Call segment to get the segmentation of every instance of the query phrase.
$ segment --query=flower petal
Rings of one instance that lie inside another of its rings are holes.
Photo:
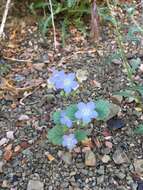
[[[86,105],[84,104],[86,103],[81,102],[77,104],[78,109],[80,110],[84,109]]]
[[[75,116],[77,119],[81,119],[82,117],[82,115],[80,111],[77,111],[75,114]]]
[[[95,111],[93,111],[92,114],[92,118],[97,118],[98,117],[98,113]]]
[[[92,101],[87,103],[87,107],[91,109],[92,110],[93,109],[94,111],[95,107],[95,103]]]
[[[76,90],[79,86],[79,84],[75,81],[73,81],[72,84],[72,89]]]
[[[64,86],[64,90],[68,95],[71,91],[73,89],[69,86],[65,87]]]
[[[69,73],[68,75],[67,73],[67,78],[71,79],[69,80],[74,80],[75,78],[75,73]]]

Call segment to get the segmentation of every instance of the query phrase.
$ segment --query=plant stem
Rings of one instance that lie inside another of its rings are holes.
[[[9,8],[11,1],[12,0],[7,0],[4,12],[1,24],[0,29],[0,38],[4,35],[3,30],[4,32],[4,28],[6,21],[9,9]]]
[[[115,36],[116,40],[116,41],[119,47],[121,55],[121,57],[123,61],[123,65],[127,72],[128,78],[129,79],[131,84],[133,85],[131,86],[134,86],[134,82],[132,73],[131,68],[128,62],[126,55],[124,51],[123,39],[121,33],[120,35],[120,31],[117,20],[116,19],[116,18],[112,12],[112,10],[111,6],[109,2],[109,0],[106,0],[107,2],[108,7],[110,11],[110,13],[111,15],[114,20],[115,31],[116,37]]]
[[[57,49],[57,43],[56,36],[56,32],[54,20],[54,16],[53,11],[52,4],[51,0],[49,0],[50,8],[51,14],[52,24],[53,28],[54,42],[54,48]]]
[[[108,8],[109,8],[110,12],[111,15],[114,21],[115,33],[116,37],[115,38],[120,50],[122,61],[123,59],[123,66],[127,72],[127,74],[129,81],[131,85],[131,87],[134,91],[135,93],[136,91],[136,97],[138,101],[142,108],[142,101],[140,96],[139,95],[137,90],[136,89],[136,85],[134,81],[132,70],[130,65],[129,65],[127,57],[124,50],[123,40],[122,36],[120,32],[120,28],[116,18],[112,11],[112,8],[109,2],[109,0],[106,0]]]

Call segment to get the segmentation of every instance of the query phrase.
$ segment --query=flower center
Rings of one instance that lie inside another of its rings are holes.
[[[83,109],[82,113],[83,111],[83,115],[87,116],[90,115],[91,111],[90,109],[86,108],[84,109]]]
[[[69,79],[65,79],[64,81],[64,85],[67,86],[68,86],[72,83],[71,82]]]

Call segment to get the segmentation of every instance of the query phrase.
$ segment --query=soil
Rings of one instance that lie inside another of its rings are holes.
[[[58,48],[54,51],[53,44],[52,28],[44,39],[39,33],[36,21],[31,17],[24,19],[11,17],[11,14],[6,27],[6,38],[1,44],[2,48],[1,57],[2,62],[10,66],[10,70],[2,72],[1,76],[6,79],[9,83],[17,88],[26,88],[27,90],[22,90],[17,93],[9,89],[0,91],[0,140],[6,137],[8,131],[14,131],[14,137],[0,147],[0,167],[2,162],[0,169],[0,189],[19,190],[32,190],[30,186],[38,183],[40,190],[132,190],[139,189],[142,183],[142,174],[143,170],[141,164],[139,169],[135,169],[137,165],[137,160],[143,160],[142,151],[142,137],[134,135],[133,131],[139,124],[143,122],[143,113],[136,111],[136,103],[123,98],[121,102],[113,97],[113,93],[125,88],[129,85],[126,74],[121,61],[107,62],[107,56],[117,49],[112,27],[102,26],[102,37],[98,43],[94,43],[89,39],[85,37],[75,28],[71,26],[70,35],[66,42],[66,46],[62,48],[59,29],[57,29]],[[48,131],[53,125],[51,118],[51,113],[59,108],[63,108],[71,103],[75,103],[83,101],[95,100],[99,98],[105,98],[120,105],[121,109],[119,116],[124,123],[124,127],[116,130],[107,128],[107,123],[92,124],[89,128],[92,132],[91,139],[93,147],[80,144],[71,152],[59,146],[55,146],[50,143],[47,138]],[[86,71],[88,75],[86,81],[82,82],[76,96],[70,96],[66,98],[61,97],[59,93],[48,88],[47,81],[53,68],[70,72],[75,72],[79,69]],[[128,43],[126,47],[127,55],[142,55],[143,47],[135,45],[131,48]],[[85,154],[88,149],[94,153],[96,160],[95,166],[87,166],[85,163]],[[102,159],[106,154],[110,159],[106,162]],[[29,117],[23,121],[20,121],[20,116]],[[117,164],[117,158],[120,158],[121,163]],[[135,75],[140,77],[140,70]],[[109,141],[112,147],[106,146]],[[5,154],[7,150],[13,154]],[[117,150],[119,155],[114,155]],[[37,190],[34,186],[33,190]]]

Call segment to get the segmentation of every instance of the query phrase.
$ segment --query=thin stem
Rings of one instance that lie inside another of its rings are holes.
[[[123,61],[123,65],[127,72],[128,77],[132,85],[133,86],[134,86],[134,82],[132,73],[131,68],[128,62],[126,55],[124,51],[124,46],[122,42],[123,42],[123,39],[119,31],[119,29],[117,21],[113,13],[112,14],[112,9],[110,4],[109,1],[110,0],[106,0],[107,2],[108,7],[110,11],[110,13],[112,17],[114,20],[115,31],[116,37],[116,41],[119,47],[121,55],[121,57]]]
[[[136,84],[134,82],[133,74],[130,66],[128,62],[128,60],[125,53],[124,48],[122,34],[121,36],[119,25],[118,27],[118,23],[116,19],[116,18],[112,12],[112,10],[111,6],[109,2],[109,0],[106,0],[111,15],[114,20],[115,31],[116,37],[116,41],[119,47],[121,55],[121,57],[123,61],[123,65],[125,69],[127,72],[128,78],[130,82],[131,86],[131,87],[136,93],[136,97],[140,105],[142,106],[142,103],[141,98],[138,93],[138,92],[135,87],[136,87]]]
[[[9,9],[9,8],[11,1],[12,0],[7,0],[4,12],[1,24],[0,29],[0,38],[5,34],[3,33],[6,21]]]
[[[143,28],[139,26],[139,25],[135,19],[134,20],[134,16],[131,16],[131,18],[133,22],[140,31],[142,35],[143,33]]]
[[[54,42],[54,48],[57,49],[57,43],[56,36],[56,32],[54,20],[54,16],[53,11],[52,4],[51,0],[49,0],[50,8],[51,14],[52,24],[53,28]]]

